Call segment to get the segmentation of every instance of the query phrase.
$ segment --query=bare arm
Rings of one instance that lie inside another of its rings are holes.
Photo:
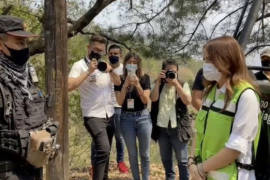
[[[79,87],[84,80],[90,75],[89,71],[82,73],[79,77],[75,78],[68,78],[68,91],[72,91]]]
[[[190,95],[186,94],[183,89],[182,85],[178,82],[179,81],[175,79],[174,82],[177,92],[178,95],[181,99],[185,105],[189,105],[191,103],[191,99]]]
[[[156,81],[155,86],[151,93],[151,98],[152,102],[156,102],[159,98],[159,90],[161,82],[162,81],[160,80],[165,78],[165,72],[163,69],[160,74],[159,75],[159,76]]]
[[[111,81],[114,83],[112,84],[119,86],[121,83],[120,76],[115,73],[112,71],[113,72],[109,72]]]
[[[143,104],[147,104],[149,102],[150,98],[150,89],[144,90],[143,89],[139,83],[137,86],[136,84],[136,88],[141,100],[143,103]]]
[[[71,91],[79,87],[86,78],[95,71],[96,68],[97,70],[97,61],[94,61],[94,60],[90,62],[88,71],[87,71],[83,73],[78,77],[74,78],[68,78],[68,91]]]
[[[160,83],[157,79],[154,87],[154,88],[151,93],[151,100],[152,102],[156,102],[159,98],[159,93]]]
[[[107,65],[107,71],[106,69],[107,73],[109,73],[111,81],[112,81],[114,85],[119,86],[121,84],[121,80],[119,75],[117,75],[114,71],[113,73],[113,68],[112,67],[108,62]]]
[[[206,173],[211,172],[209,171],[214,171],[218,169],[223,168],[227,166],[233,162],[239,157],[240,153],[241,152],[231,149],[227,148],[223,148],[222,150],[218,152],[218,153],[207,160],[197,165],[193,164],[191,164],[189,168],[191,177],[192,180],[202,180],[206,179]]]
[[[231,149],[225,147],[215,155],[210,158],[207,160],[203,162],[203,168],[205,172],[207,172],[215,170],[228,166],[230,163],[235,162],[235,160],[239,157],[240,153],[241,152]]]
[[[126,95],[129,84],[129,78],[127,77],[122,87],[121,91],[117,91],[115,92],[116,94],[116,98],[119,105],[120,105],[121,107],[124,102]]]
[[[192,93],[192,104],[194,108],[198,111],[200,110],[198,109],[200,109],[202,105],[203,91],[197,90],[193,90]]]

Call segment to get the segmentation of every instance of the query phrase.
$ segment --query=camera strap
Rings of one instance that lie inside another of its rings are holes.
[[[90,60],[85,57],[84,56],[84,60],[87,66],[89,66],[90,62]]]

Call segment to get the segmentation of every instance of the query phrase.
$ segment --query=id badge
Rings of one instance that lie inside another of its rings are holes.
[[[92,76],[91,74],[89,80],[91,83],[95,83],[96,81],[96,75],[94,74]]]
[[[130,109],[134,109],[134,99],[127,99],[127,108]]]

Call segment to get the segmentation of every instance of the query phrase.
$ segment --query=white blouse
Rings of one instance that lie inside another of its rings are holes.
[[[250,164],[252,159],[252,142],[255,138],[257,133],[258,125],[258,117],[260,110],[260,105],[258,100],[254,91],[250,89],[244,91],[240,97],[238,105],[238,109],[235,115],[234,124],[233,122],[232,132],[227,143],[225,145],[227,148],[237,150],[242,154],[238,157],[238,161],[245,164]],[[238,180],[256,180],[254,170],[249,171],[244,169],[239,169]],[[217,93],[225,93],[225,87],[221,87],[223,88],[217,89]]]

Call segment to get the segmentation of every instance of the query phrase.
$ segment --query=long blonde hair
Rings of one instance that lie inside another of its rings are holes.
[[[226,108],[228,103],[231,99],[233,94],[233,87],[242,81],[250,83],[256,89],[257,89],[253,82],[253,81],[249,74],[245,61],[245,57],[243,52],[239,44],[233,37],[228,36],[224,36],[209,41],[203,48],[204,52],[204,56],[207,60],[215,65],[215,66],[227,80],[225,83],[226,89],[225,100],[225,104],[224,109]],[[216,83],[216,82],[205,81],[205,95],[208,95],[211,90]]]

